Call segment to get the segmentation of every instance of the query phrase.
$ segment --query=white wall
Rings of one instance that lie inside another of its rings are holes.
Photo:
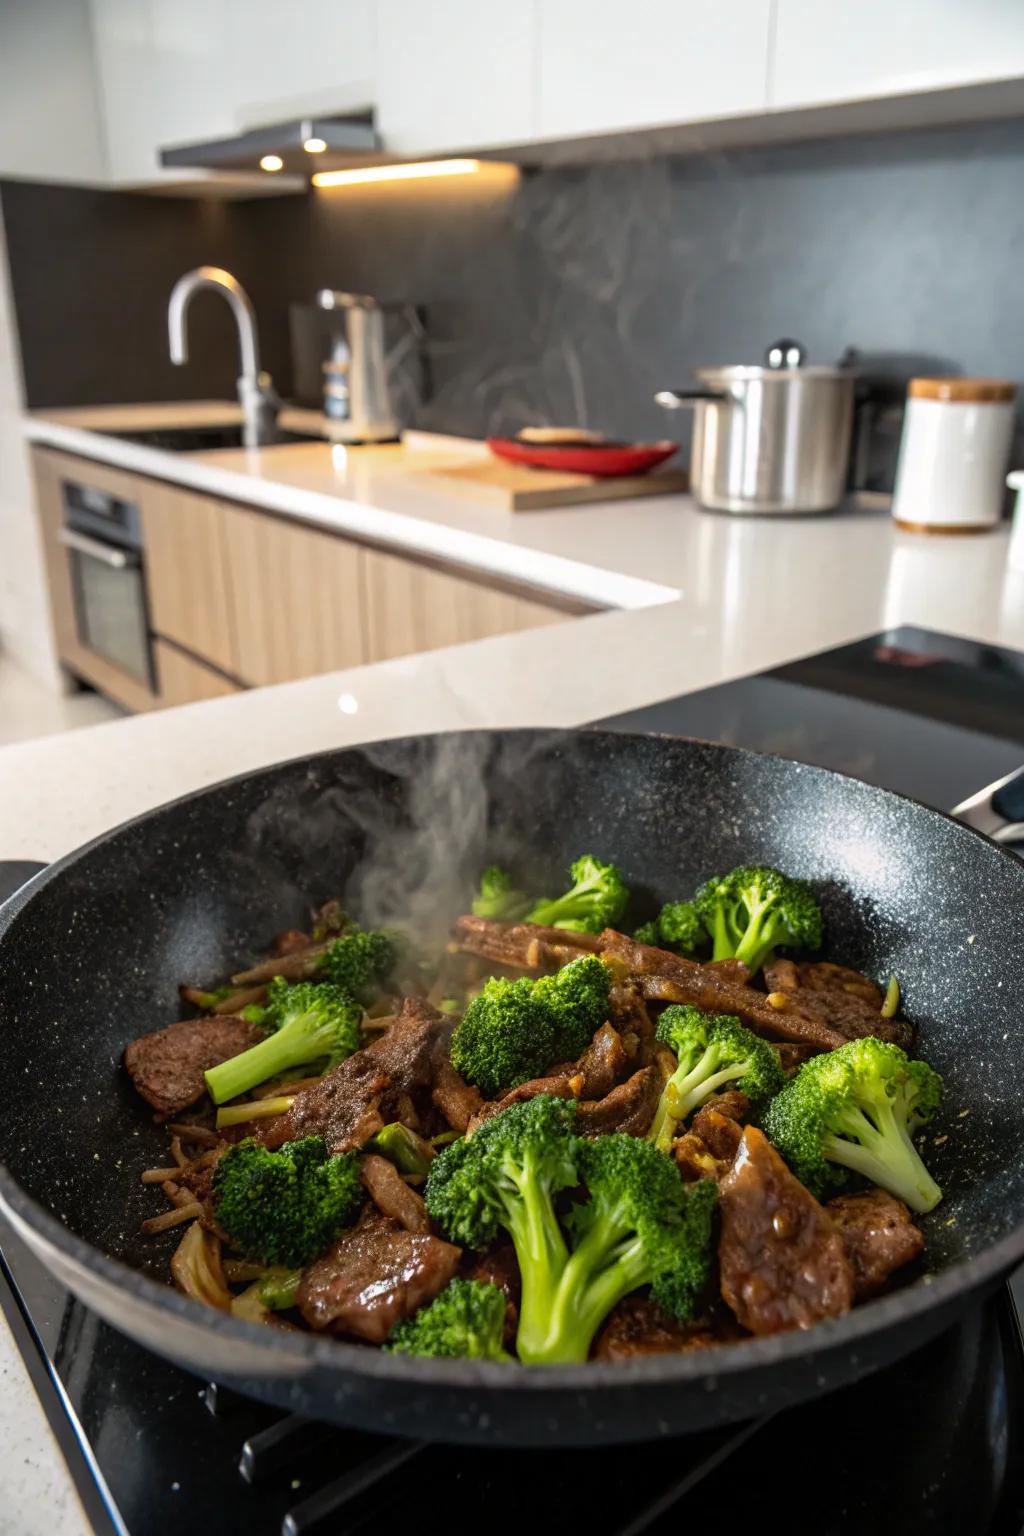
[[[87,0],[0,0],[0,173],[30,179],[95,182],[105,175],[105,160],[96,87],[92,30]],[[23,382],[0,206],[0,647],[54,689],[63,686],[50,629],[48,601],[28,455],[22,436]]]
[[[0,205],[0,647],[47,685],[59,690],[63,685],[50,628],[49,607],[28,454],[22,433],[23,392],[21,362],[13,311],[2,212]]]
[[[91,19],[87,0],[0,0],[0,173],[31,179],[58,179],[64,181],[98,181],[105,175],[105,157],[97,91]]]

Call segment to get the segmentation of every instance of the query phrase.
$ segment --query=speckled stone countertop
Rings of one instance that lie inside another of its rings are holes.
[[[33,1388],[4,1321],[0,1318],[0,1505],[0,1533],[5,1536],[84,1536],[90,1530],[60,1453],[43,1416]]]
[[[475,531],[502,549],[518,547],[559,577],[575,566],[574,582],[605,581],[635,595],[622,609],[559,625],[94,727],[0,749],[0,857],[52,859],[126,818],[192,789],[290,756],[404,733],[486,726],[572,725],[743,675],[901,623],[914,624],[1024,650],[1024,573],[1008,565],[1009,528],[972,539],[927,539],[897,532],[884,514],[856,511],[829,518],[740,520],[703,514],[684,497],[525,516],[488,512]],[[9,1339],[0,1335],[0,1480],[8,1509],[25,1501],[12,1530],[78,1532],[67,1476]],[[441,498],[425,525],[457,533],[482,511],[461,501],[457,511]],[[325,470],[298,456],[285,479],[322,485]],[[379,479],[373,494],[397,507],[401,492],[383,491]],[[424,515],[410,503],[394,513],[413,523]],[[371,517],[374,505],[363,500],[358,516]],[[299,444],[270,452],[294,456]],[[322,461],[331,449],[313,444]]]

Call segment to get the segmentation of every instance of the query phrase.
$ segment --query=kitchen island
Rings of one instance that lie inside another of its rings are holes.
[[[1008,568],[1008,529],[970,540],[925,539],[897,532],[884,514],[855,509],[834,518],[741,520],[703,514],[685,496],[658,502],[522,516],[501,518],[463,503],[443,516],[508,547],[520,543],[553,584],[565,562],[577,568],[574,583],[608,580],[605,600],[626,581],[649,584],[645,602],[559,624],[243,693],[0,750],[0,857],[51,860],[125,819],[182,793],[284,758],[406,733],[479,727],[570,726],[743,675],[904,622],[1024,650],[1024,574]],[[56,1508],[62,1532],[77,1532],[68,1479],[7,1334],[0,1341],[0,1373],[4,1377],[0,1430],[33,1470],[13,1496],[24,1501],[23,1531],[51,1529]],[[274,452],[297,455],[299,445]]]

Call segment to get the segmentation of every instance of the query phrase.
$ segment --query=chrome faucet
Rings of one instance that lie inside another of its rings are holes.
[[[280,403],[269,374],[260,370],[258,337],[254,310],[248,295],[234,276],[225,270],[212,266],[201,266],[183,275],[176,283],[170,296],[168,312],[169,347],[171,360],[175,365],[184,365],[188,359],[186,315],[195,292],[209,287],[222,295],[231,308],[238,330],[241,371],[237,381],[237,390],[243,417],[243,442],[248,448],[274,441],[276,419]]]

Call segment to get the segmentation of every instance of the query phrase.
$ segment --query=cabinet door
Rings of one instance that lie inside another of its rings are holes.
[[[225,0],[148,0],[153,66],[149,84],[154,96],[157,148],[231,135],[234,128],[234,104],[224,84],[231,60]]]
[[[230,695],[240,690],[230,680],[164,641],[157,639],[154,648],[160,706],[172,707]]]
[[[844,100],[901,95],[1024,74],[1024,4],[1018,0],[910,0],[856,0],[778,0],[771,105],[778,108],[801,107]]]
[[[408,155],[527,142],[535,136],[534,45],[538,0],[521,0],[512,4],[480,4],[478,0],[434,0],[429,6],[418,0],[378,0],[378,124],[387,150]]]
[[[234,120],[233,103],[224,86],[229,54],[224,0],[90,0],[109,172],[115,182],[152,181],[160,176],[159,149],[164,146],[232,133]]]
[[[169,484],[146,480],[139,482],[150,618],[153,631],[228,672],[237,674],[239,669],[224,540],[224,506],[212,498],[196,495]]]
[[[237,634],[238,676],[253,686],[279,683],[361,664],[366,659],[363,638],[361,590],[362,549],[346,540],[246,509],[224,506],[225,546],[230,569]]]
[[[368,550],[365,555],[365,584],[368,660],[374,662],[519,630],[555,623],[570,617],[566,612],[532,599],[502,591],[395,556]]]
[[[60,183],[101,181],[105,172],[105,152],[100,128],[89,13],[79,0],[0,0],[0,175]]]
[[[557,0],[539,6],[539,93],[538,136],[546,139],[680,123],[765,110],[771,0],[731,0],[725,5],[714,5],[705,0],[635,0],[627,7],[595,3],[591,0]]]
[[[226,0],[230,58],[224,82],[232,98],[236,128],[259,126],[309,114],[327,115],[370,107],[374,101],[374,69],[375,35],[374,0],[292,0],[292,4],[281,4],[281,0]]]

